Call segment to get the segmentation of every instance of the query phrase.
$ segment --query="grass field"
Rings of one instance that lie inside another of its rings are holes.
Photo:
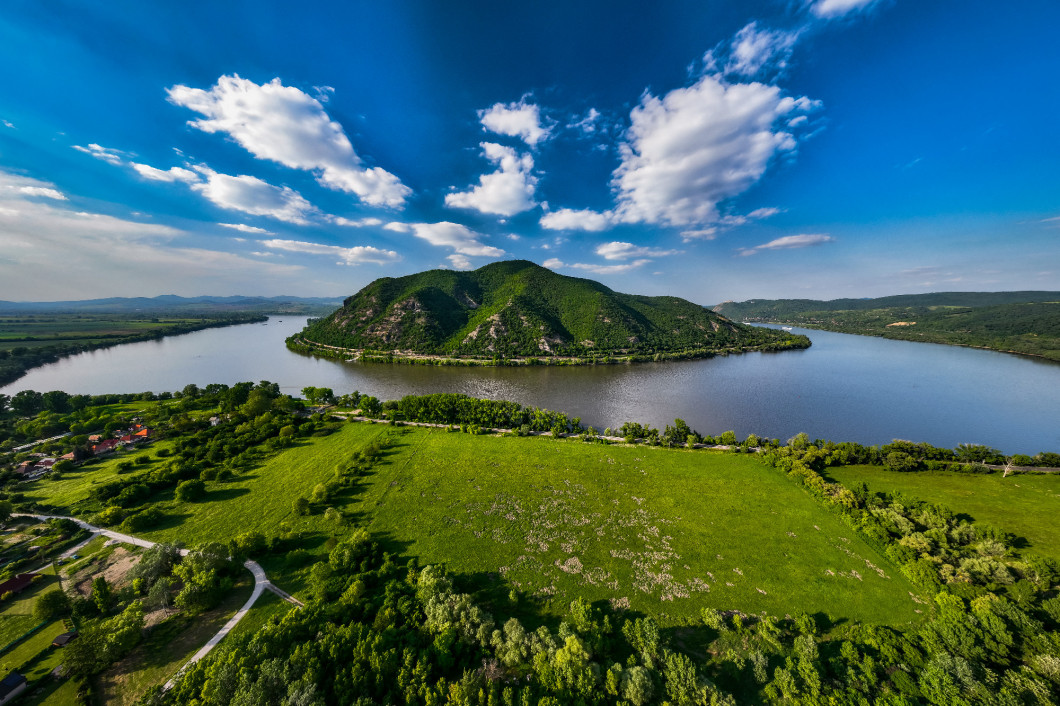
[[[828,469],[827,474],[847,486],[865,482],[871,490],[902,494],[911,498],[940,504],[955,512],[965,514],[975,521],[985,523],[1015,534],[1027,541],[1029,550],[1060,561],[1060,524],[1055,520],[1060,512],[1060,474],[1012,475],[1003,478],[1001,473],[983,474],[969,474],[945,472],[898,473],[873,466],[851,466]]]
[[[475,437],[406,427],[395,448],[367,479],[363,491],[345,510],[356,513],[356,522],[387,538],[394,550],[419,557],[422,563],[445,562],[451,570],[496,579],[502,575],[510,584],[560,610],[577,595],[651,613],[672,624],[697,614],[703,606],[783,615],[803,611],[872,622],[904,623],[918,618],[908,582],[883,558],[803,490],[751,457],[642,447],[602,446],[547,438]]]
[[[253,471],[226,483],[209,482],[206,501],[180,504],[170,497],[158,498],[168,519],[144,536],[157,541],[197,542],[228,539],[248,530],[278,536],[282,522],[299,533],[310,556],[297,565],[275,555],[261,561],[272,579],[291,592],[303,591],[307,561],[324,554],[324,540],[353,526],[367,526],[396,554],[417,557],[421,564],[439,563],[468,576],[474,585],[506,593],[511,587],[556,613],[577,595],[659,615],[664,622],[677,625],[706,606],[783,615],[803,611],[878,623],[902,624],[919,619],[910,584],[881,556],[814,498],[779,473],[746,456],[622,446],[606,446],[546,438],[478,437],[410,427],[348,423],[335,433],[284,451]],[[323,519],[322,508],[308,518],[295,515],[292,502],[346,466],[352,454],[383,434],[395,442],[361,483],[330,501],[347,516],[347,527],[337,528]],[[69,502],[85,496],[66,480],[37,484],[34,497],[51,502]],[[103,466],[84,479],[97,482],[113,473]]]

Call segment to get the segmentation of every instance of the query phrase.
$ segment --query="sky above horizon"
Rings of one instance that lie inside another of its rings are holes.
[[[608,2],[370,2],[235,0],[229,2],[6,0],[0,20],[0,300],[37,301],[168,294],[348,296],[374,279],[436,268],[471,269],[502,259],[528,259],[564,274],[595,279],[621,292],[676,295],[704,304],[755,298],[839,298],[939,291],[1060,290],[1060,47],[1055,41],[1060,4],[1047,0],[1006,4],[976,0],[832,0]]]

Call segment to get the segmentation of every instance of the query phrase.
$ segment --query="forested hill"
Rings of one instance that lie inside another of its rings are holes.
[[[673,354],[678,352],[767,347],[806,347],[807,339],[738,324],[697,304],[675,297],[654,297],[620,294],[592,280],[562,276],[526,260],[494,263],[470,272],[433,270],[398,278],[378,279],[344,302],[342,307],[326,318],[311,323],[300,336],[292,338],[292,347],[316,344],[353,350],[410,352],[418,354],[469,357],[631,355]]]
[[[894,296],[871,299],[840,299],[829,301],[801,300],[751,300],[744,302],[726,302],[714,307],[714,311],[738,321],[773,322],[854,334],[872,335],[895,339],[973,346],[1060,360],[1060,292],[1025,291],[1021,292],[951,292]]]

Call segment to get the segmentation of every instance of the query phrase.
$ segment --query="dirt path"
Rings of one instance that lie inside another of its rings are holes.
[[[253,606],[264,591],[269,590],[298,607],[304,607],[304,604],[272,584],[259,563],[249,560],[243,564],[254,576],[254,587],[251,595],[247,601],[203,647],[199,649],[162,688],[167,691],[172,688],[181,675],[191,666],[204,657],[237,625]],[[14,513],[13,516],[32,517],[42,521],[53,519],[69,519],[94,535],[87,540],[63,554],[70,556],[98,534],[122,543],[148,548],[153,547],[156,543],[148,540],[94,526],[82,520],[68,517],[22,513]],[[181,549],[181,555],[187,555],[189,550]]]

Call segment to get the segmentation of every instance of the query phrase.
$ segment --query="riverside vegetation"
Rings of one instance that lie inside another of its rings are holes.
[[[1060,699],[1060,565],[1002,521],[983,524],[977,508],[930,503],[853,481],[846,486],[828,479],[847,473],[922,480],[926,489],[942,473],[1001,484],[983,463],[1009,460],[982,446],[946,450],[902,441],[878,448],[797,437],[787,441],[700,435],[679,420],[660,431],[631,422],[602,434],[561,413],[457,395],[430,395],[390,401],[310,387],[303,391],[313,410],[264,383],[186,388],[178,394],[102,397],[39,395],[39,409],[0,418],[6,468],[22,458],[13,447],[67,430],[73,435],[41,444],[40,452],[77,451],[86,431],[144,421],[163,436],[151,447],[61,468],[29,484],[5,470],[0,510],[68,514],[197,550],[182,561],[164,547],[139,559],[151,579],[71,602],[54,613],[80,626],[85,646],[62,654],[83,697],[104,698],[109,676],[146,667],[205,610],[239,587],[233,558],[255,557],[276,583],[306,600],[304,610],[269,603],[166,692],[142,679],[134,693],[145,703],[674,704],[780,703],[831,704],[1049,704]],[[1008,475],[1002,481],[1044,489],[1026,498],[1041,514],[1055,514],[1058,475]],[[139,613],[161,601],[182,610],[144,632]],[[38,558],[26,554],[8,572],[30,568]],[[1056,454],[1043,453],[1031,461],[1048,466]]]
[[[752,300],[744,302],[724,302],[713,310],[740,321],[771,322],[845,333],[877,336],[894,339],[969,346],[1036,356],[1060,362],[1060,292],[957,292],[894,296],[872,299],[842,299],[830,301],[800,300]]]
[[[732,352],[805,348],[811,344],[806,337],[741,325],[681,298],[623,295],[591,280],[563,276],[525,260],[494,263],[470,272],[434,270],[398,278],[380,278],[347,299],[339,310],[324,318],[310,322],[303,332],[287,340],[290,349],[317,355],[370,361],[439,364],[580,364],[697,358]]]

